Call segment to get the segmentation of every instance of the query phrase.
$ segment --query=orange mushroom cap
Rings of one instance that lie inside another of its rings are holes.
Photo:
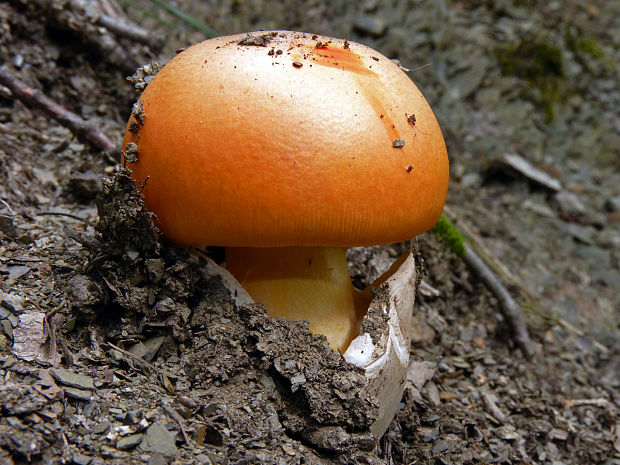
[[[123,143],[125,149],[130,141],[137,145],[137,163],[129,163],[136,181],[149,180],[143,192],[148,206],[157,216],[157,225],[169,239],[183,244],[262,247],[370,245],[404,240],[428,230],[440,216],[447,194],[449,172],[446,148],[437,120],[417,87],[395,63],[368,47],[351,42],[303,33],[275,31],[221,37],[195,44],[173,58],[152,80],[140,98],[144,115],[132,115]]]

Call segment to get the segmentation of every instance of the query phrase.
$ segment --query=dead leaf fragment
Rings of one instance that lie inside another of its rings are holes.
[[[45,314],[41,312],[32,312],[19,315],[19,323],[13,330],[13,344],[12,351],[15,356],[23,360],[30,361],[35,361],[55,365],[60,364],[60,356],[55,350],[50,352],[46,343],[48,338],[44,329],[44,322]]]

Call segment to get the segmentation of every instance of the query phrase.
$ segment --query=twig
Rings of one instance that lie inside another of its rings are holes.
[[[183,424],[183,419],[179,413],[172,407],[166,404],[162,404],[165,412],[172,418],[176,421],[179,427],[185,442],[188,446],[193,448],[193,444],[188,436]]]
[[[46,211],[41,211],[36,214],[36,216],[61,216],[66,217],[90,224],[92,223],[88,220],[81,217],[80,216],[69,213],[64,212]]]
[[[507,290],[497,277],[478,255],[475,253],[471,247],[467,247],[464,254],[463,259],[469,268],[477,274],[487,287],[499,301],[504,315],[513,329],[515,338],[518,344],[524,352],[527,357],[532,357],[535,353],[534,345],[530,338],[521,307],[516,303]]]
[[[156,50],[161,49],[164,39],[161,35],[144,29],[137,25],[126,21],[120,18],[101,13],[96,17],[94,18],[94,22],[101,25],[116,35],[128,38],[135,41],[149,46]]]
[[[73,132],[79,140],[89,144],[94,148],[103,152],[110,157],[117,152],[117,147],[105,134],[84,120],[78,115],[66,109],[48,97],[43,94],[40,90],[31,88],[13,74],[5,64],[0,67],[0,84],[10,89],[14,97],[26,104],[32,107],[40,109],[48,115]]]
[[[116,350],[127,357],[133,360],[144,367],[158,374],[162,372],[158,368],[146,361],[142,358],[126,350],[121,348],[110,342],[105,343],[113,349]]]
[[[60,1],[38,0],[20,0],[20,2],[30,9],[39,10],[43,19],[54,24],[55,28],[63,28],[78,36],[81,41],[92,50],[97,50],[105,60],[127,73],[133,72],[141,60],[136,55],[135,51],[129,50],[126,45],[120,44],[108,30],[92,23],[88,13],[91,8],[85,0],[66,0]]]
[[[4,199],[0,199],[0,201],[7,209],[12,216],[15,216],[15,213],[11,207]]]
[[[535,347],[529,336],[522,308],[515,301],[497,276],[479,255],[475,251],[471,244],[466,245],[462,258],[468,267],[477,274],[486,286],[500,302],[500,307],[504,316],[512,327],[516,341],[527,357],[532,357],[535,353]],[[514,279],[505,267],[499,266],[501,274],[514,284]],[[471,231],[461,220],[458,223],[459,228]],[[448,218],[454,216],[447,208],[444,212]],[[497,261],[493,260],[495,265],[499,265]],[[485,252],[489,257],[491,253]],[[457,228],[453,224],[452,227]]]
[[[609,403],[607,399],[601,398],[597,398],[593,399],[568,399],[561,401],[563,408],[568,409],[573,407],[582,406],[590,406],[605,407]]]
[[[507,420],[507,416],[501,410],[497,405],[491,395],[487,392],[482,392],[482,398],[485,406],[491,415],[500,423],[504,424]]]
[[[134,354],[110,342],[105,342],[108,346],[117,351],[128,358],[131,359],[149,370],[159,376],[166,376],[175,378],[179,378],[179,376],[171,373],[168,371],[158,368],[152,364],[148,362],[141,357]]]

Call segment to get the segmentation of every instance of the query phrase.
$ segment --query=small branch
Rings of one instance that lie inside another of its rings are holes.
[[[36,216],[60,216],[69,218],[74,219],[91,225],[90,221],[83,218],[79,216],[69,213],[64,212],[46,211],[41,211],[36,214]]]
[[[43,94],[40,90],[31,88],[13,74],[5,64],[0,67],[0,84],[11,90],[13,96],[27,105],[41,110],[64,126],[71,130],[80,141],[87,143],[92,147],[103,152],[107,155],[111,157],[117,152],[117,147],[105,134],[84,120],[78,115],[66,109],[48,97]]]
[[[497,405],[491,394],[487,392],[482,392],[482,398],[486,408],[488,411],[499,423],[504,424],[507,422],[507,417]]]
[[[159,374],[162,372],[157,367],[146,361],[140,357],[126,350],[119,347],[111,342],[107,342],[106,344],[126,357],[132,360],[137,363],[143,367],[148,369],[157,374]]]
[[[438,221],[438,225],[443,224],[441,228],[434,227],[431,231],[442,235],[442,240],[451,240],[448,246],[463,259],[467,266],[475,273],[498,300],[503,314],[513,329],[515,340],[527,357],[532,357],[535,353],[535,347],[529,336],[522,308],[517,304],[499,278],[495,273],[475,251],[471,244],[464,246],[459,228],[465,231],[471,231],[462,221],[458,221],[459,229],[453,223],[454,216],[446,206],[444,210],[445,222]],[[490,260],[500,268],[500,273],[510,281],[514,282],[509,272],[495,260]],[[458,241],[452,236],[459,236]],[[482,243],[475,243],[481,247]],[[490,253],[484,252],[490,257]],[[459,247],[454,244],[458,242]]]
[[[608,405],[609,401],[603,398],[597,398],[593,399],[568,399],[561,401],[563,408],[568,409],[575,407],[582,406],[591,406],[604,407]]]
[[[497,277],[478,255],[473,250],[471,247],[467,247],[464,254],[463,259],[469,268],[477,274],[487,287],[499,301],[504,315],[513,329],[515,338],[518,344],[524,352],[527,357],[532,357],[535,353],[534,345],[530,338],[521,307],[516,303],[507,290]]]
[[[114,34],[121,37],[125,37],[135,41],[149,46],[156,50],[162,49],[161,48],[165,39],[159,34],[153,33],[135,24],[126,21],[119,18],[104,14],[99,14],[94,20],[94,22],[104,27]]]
[[[61,1],[39,0],[18,0],[28,8],[40,12],[42,20],[56,27],[66,30],[77,36],[90,50],[96,50],[102,55],[103,59],[117,67],[126,73],[132,73],[142,59],[136,56],[135,50],[129,50],[126,44],[120,44],[108,30],[92,22],[89,13],[98,2],[88,2],[84,0],[65,0]]]

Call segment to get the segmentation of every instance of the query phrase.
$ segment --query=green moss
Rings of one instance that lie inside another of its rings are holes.
[[[568,31],[566,40],[568,48],[575,54],[575,59],[589,71],[595,74],[599,71],[612,71],[616,69],[616,63],[612,58],[605,54],[604,50],[600,43],[592,37],[585,34],[576,28],[573,28]],[[599,68],[602,64],[603,68]]]
[[[430,231],[436,238],[442,242],[451,250],[461,258],[465,253],[465,246],[463,242],[463,238],[460,232],[443,213],[437,222]]]
[[[495,52],[502,74],[520,78],[527,82],[528,86],[524,91],[522,97],[531,101],[542,109],[550,121],[555,116],[554,104],[561,99],[565,76],[563,52],[560,48],[541,39],[527,39],[516,45],[510,45],[498,48]]]
[[[532,40],[526,40],[515,46],[508,46],[498,49],[496,53],[502,72],[506,75],[512,75],[529,80],[536,80],[551,77],[564,77],[563,62],[563,57],[561,49],[553,45],[543,42]]]
[[[577,51],[584,54],[588,54],[596,58],[600,59],[604,59],[604,51],[600,45],[595,39],[588,37],[581,36],[576,39],[575,47]]]

